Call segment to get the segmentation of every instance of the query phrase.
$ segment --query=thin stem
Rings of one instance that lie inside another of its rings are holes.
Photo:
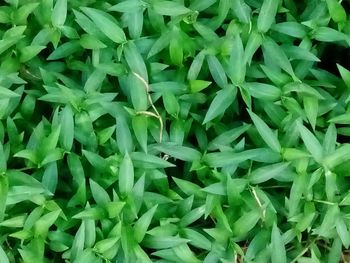
[[[265,219],[266,213],[266,209],[264,208],[263,207],[262,203],[258,196],[254,187],[251,187],[251,191],[258,205],[262,211],[263,213],[263,222]]]
[[[145,79],[137,73],[136,72],[132,72],[143,84],[145,88],[147,93],[147,97],[150,104],[155,113],[155,115],[151,115],[155,117],[159,120],[160,128],[160,139],[159,137],[160,142],[162,142],[163,134],[163,121],[158,111],[154,105],[151,97],[150,92],[149,85]],[[150,115],[149,113],[148,111],[148,115]]]

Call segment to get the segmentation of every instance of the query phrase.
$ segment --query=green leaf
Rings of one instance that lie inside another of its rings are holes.
[[[102,71],[97,69],[92,73],[86,81],[84,86],[84,90],[88,93],[90,93],[98,91],[101,87],[106,76],[105,72]]]
[[[117,142],[119,150],[122,154],[125,154],[126,152],[130,153],[131,152],[133,148],[133,144],[130,130],[129,129],[128,125],[124,117],[119,117],[117,120],[116,130],[116,134]]]
[[[205,211],[205,205],[201,206],[192,210],[189,212],[179,220],[181,221],[179,222],[181,227],[185,227],[195,222],[201,218],[204,215]]]
[[[11,90],[7,88],[3,87],[0,86],[0,96],[5,99],[6,98],[15,98],[20,97],[20,95]]]
[[[303,100],[304,108],[306,115],[313,130],[315,130],[318,113],[319,106],[318,99],[314,97],[308,96],[304,96]]]
[[[225,132],[223,132],[211,141],[208,146],[208,150],[212,151],[218,149],[222,146],[225,146],[230,144],[247,131],[251,126],[252,125],[243,124],[242,126],[235,128],[232,129]]]
[[[327,5],[331,18],[337,23],[345,23],[346,21],[347,15],[345,10],[341,4],[341,3],[336,0],[326,0]]]
[[[119,239],[119,237],[113,237],[105,239],[104,239],[97,242],[96,243],[94,246],[94,251],[95,249],[98,253],[103,254],[107,253],[109,250],[115,246]]]
[[[217,57],[213,55],[207,55],[207,61],[210,72],[217,85],[222,88],[226,87],[227,85],[228,84],[226,75],[223,67]]]
[[[100,186],[100,185],[90,178],[89,181],[91,192],[94,199],[97,204],[102,206],[107,204],[107,203],[111,202],[111,200],[108,194],[104,188]]]
[[[57,48],[48,56],[47,60],[56,60],[60,59],[65,58],[80,50],[80,46],[79,41],[69,41],[71,42],[67,42],[61,45]]]
[[[344,82],[349,89],[350,89],[350,71],[342,66],[338,64],[337,63],[337,67],[340,74]]]
[[[334,124],[330,124],[326,132],[323,143],[323,147],[325,155],[327,155],[332,153],[335,151],[337,138],[337,132],[336,128]]]
[[[163,168],[174,167],[175,165],[159,157],[151,155],[146,153],[138,152],[132,152],[130,156],[133,162],[135,167],[143,169],[148,169]]]
[[[188,243],[198,248],[206,250],[210,250],[212,245],[208,238],[206,237],[198,231],[197,231],[194,229],[188,228],[184,228],[186,229],[181,230],[183,237],[188,238],[186,239],[192,240]]]
[[[314,135],[304,126],[299,122],[298,121],[297,125],[300,135],[307,149],[311,154],[315,161],[320,162],[321,162],[323,155],[323,149],[320,143]]]
[[[274,222],[271,234],[271,262],[274,263],[286,263],[287,261],[286,250],[284,245],[284,241],[276,224]]]
[[[0,54],[1,54],[11,47],[11,46],[15,45],[18,41],[24,37],[23,35],[18,35],[16,36],[15,36],[4,38],[1,40],[0,41]]]
[[[344,220],[340,215],[336,220],[336,228],[338,235],[342,241],[343,245],[346,249],[348,249],[350,245],[350,235],[349,230]]]
[[[124,32],[123,31],[115,21],[111,19],[111,17],[106,13],[102,11],[95,9],[87,7],[81,7],[81,9],[85,14],[91,18],[91,19],[95,24],[99,30],[115,43],[122,43],[126,41],[126,37]]]
[[[61,115],[61,125],[60,142],[62,146],[65,150],[69,152],[71,149],[73,144],[74,136],[74,122],[73,113],[70,107],[68,106],[67,106],[62,110]]]
[[[58,175],[57,164],[56,162],[52,162],[46,166],[45,171],[42,178],[42,183],[50,192],[54,194],[56,190],[58,182]]]
[[[291,58],[289,59],[294,59],[317,62],[320,62],[320,59],[316,56],[310,51],[304,48],[297,46],[286,45],[282,47],[287,56]]]
[[[200,80],[190,80],[190,89],[192,93],[196,93],[201,91],[206,88],[210,86],[212,82],[208,81]]]
[[[171,248],[188,242],[189,240],[182,238],[174,236],[154,236],[146,235],[142,243],[145,247],[155,249],[160,249]]]
[[[253,184],[259,184],[274,178],[284,173],[287,169],[289,165],[289,163],[276,163],[278,164],[274,164],[261,167],[251,172],[251,173],[248,177],[250,182]]]
[[[253,97],[263,100],[269,100],[274,101],[280,98],[282,94],[280,89],[272,85],[263,83],[253,82],[245,82],[240,86],[244,89]]]
[[[55,222],[59,216],[61,212],[61,210],[57,210],[57,211],[50,212],[41,217],[40,219],[35,222],[34,228],[35,236],[41,236],[45,237],[46,236],[49,229]]]
[[[82,252],[84,248],[85,234],[85,223],[83,220],[80,226],[75,235],[72,245],[70,256],[70,260],[74,262],[74,261]]]
[[[262,44],[263,40],[261,34],[255,31],[253,31],[249,36],[248,40],[245,47],[244,54],[244,61],[249,65],[251,64],[253,56]]]
[[[203,123],[204,124],[212,120],[225,112],[228,107],[232,104],[235,99],[237,93],[237,89],[233,86],[230,85],[217,92],[217,94],[210,105],[208,110],[205,116]]]
[[[132,72],[138,74],[147,84],[148,82],[148,75],[146,66],[144,61],[137,48],[133,42],[129,41],[124,47],[124,56],[129,67]]]
[[[260,10],[257,22],[258,30],[263,33],[266,33],[270,28],[273,23],[274,23],[280,1],[276,0],[264,0]]]
[[[147,153],[147,149],[148,133],[148,120],[146,116],[142,115],[137,115],[132,118],[132,127],[136,138],[139,144],[144,152]]]
[[[121,194],[125,196],[129,194],[131,191],[134,185],[134,169],[132,161],[128,153],[126,153],[121,163],[119,171],[119,179],[118,177],[119,183],[119,190]]]
[[[100,171],[105,171],[108,165],[108,162],[102,157],[99,154],[85,150],[82,150],[83,155],[84,155],[91,165],[95,168]]]
[[[66,20],[67,14],[67,0],[57,0],[53,9],[51,17],[52,22],[53,26],[58,27],[59,27],[63,26]]]
[[[0,174],[2,174],[6,172],[7,168],[7,160],[4,149],[3,145],[0,140]]]
[[[9,189],[9,184],[7,176],[3,175],[0,174],[0,222],[2,222],[5,216],[6,206],[7,202],[7,198]]]
[[[287,56],[283,51],[281,47],[273,40],[270,38],[265,38],[265,39],[262,46],[263,46],[263,51],[265,55],[266,56],[273,60],[277,65],[285,71],[291,76],[295,79],[296,79],[292,66]],[[268,0],[271,1],[276,2],[273,0]]]
[[[176,246],[172,249],[175,253],[175,254],[181,261],[182,262],[194,263],[198,263],[202,262],[200,260],[196,258],[195,254],[192,252],[187,244],[182,244],[177,246]]]
[[[314,35],[314,39],[324,42],[334,42],[343,41],[347,40],[347,36],[343,33],[332,28],[328,27],[319,27],[315,30]]]
[[[349,152],[350,154],[350,144],[344,144],[334,151],[333,153],[329,154],[324,158],[323,163],[328,169],[332,169],[337,166],[341,164],[342,164],[350,159]]]
[[[243,215],[234,222],[232,227],[234,235],[237,237],[245,237],[255,226],[258,222],[260,218],[260,213],[257,209],[256,211],[244,212]]]
[[[1,245],[0,247],[0,261],[3,263],[8,263],[10,262],[7,255],[6,254],[3,248],[2,247]]]
[[[178,66],[181,67],[183,62],[183,49],[182,44],[179,39],[175,39],[171,41],[170,40],[169,49],[170,58],[173,64]]]
[[[200,72],[201,68],[202,68],[205,57],[205,53],[203,50],[197,54],[194,58],[188,71],[187,78],[188,80],[192,80],[192,81],[197,79],[198,75]]]
[[[164,107],[168,114],[173,115],[171,116],[177,117],[179,113],[180,109],[180,105],[179,105],[178,101],[173,93],[167,92],[165,92],[162,94]]]
[[[246,1],[240,0],[236,0],[232,1],[232,9],[235,15],[236,15],[240,22],[245,23],[249,23],[251,18],[251,9],[249,5],[244,2]]]
[[[284,22],[276,24],[273,25],[271,29],[283,34],[284,34],[297,38],[301,38],[301,39],[305,37],[307,33],[307,27],[301,24],[296,22],[288,21],[289,22]]]
[[[15,157],[28,159],[29,160],[35,164],[39,164],[39,162],[37,154],[35,151],[28,149],[24,149],[26,150],[22,150],[16,153],[14,156]]]
[[[21,49],[20,50],[20,62],[24,63],[32,59],[39,54],[42,50],[46,48],[45,46],[35,45],[30,45],[32,46],[27,46]]]
[[[242,41],[239,35],[238,34],[234,37],[233,42],[232,51],[231,51],[229,63],[228,76],[234,85],[238,85],[242,84],[245,78],[246,72],[246,64],[244,60],[244,50]]]
[[[201,153],[193,148],[184,146],[180,146],[169,143],[163,143],[161,144],[155,145],[153,148],[158,151],[166,154],[170,156],[171,157],[185,161],[191,162],[192,161],[199,160],[201,157]]]
[[[239,164],[243,162],[248,160],[252,160],[271,163],[272,162],[276,162],[280,160],[280,154],[276,152],[269,149],[263,148],[255,148],[257,149],[248,150],[240,152],[228,151],[208,153],[201,159],[211,167],[222,167],[233,164]]]
[[[132,0],[130,1],[124,1],[110,7],[109,10],[110,11],[122,12],[125,13],[132,12],[136,9],[140,7],[142,3],[140,1],[136,0]]]
[[[93,50],[100,49],[108,47],[96,37],[92,35],[87,34],[83,34],[80,38],[80,42],[79,40],[81,46],[86,49],[91,49]]]
[[[155,205],[140,217],[136,222],[133,228],[134,232],[134,236],[137,242],[140,243],[143,239],[151,223],[151,221],[158,206],[159,205]]]
[[[253,122],[261,137],[269,147],[273,150],[277,152],[281,152],[281,146],[276,135],[267,125],[259,116],[252,112],[253,111],[248,110],[248,112]]]
[[[152,3],[152,7],[156,13],[157,13],[161,15],[172,16],[177,16],[185,14],[190,12],[191,10],[187,8],[181,4],[177,2],[171,1],[157,1]]]

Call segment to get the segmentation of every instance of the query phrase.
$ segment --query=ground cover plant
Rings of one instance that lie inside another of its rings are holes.
[[[350,228],[350,108],[350,38],[349,1],[327,0],[141,0],[2,0],[0,7],[0,262],[44,263],[51,262],[91,263],[114,262],[159,262],[208,263],[257,262],[264,263],[349,262]]]

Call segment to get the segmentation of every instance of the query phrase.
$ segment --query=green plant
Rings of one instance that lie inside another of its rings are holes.
[[[0,7],[0,262],[75,262],[182,262],[186,263],[243,262],[347,262],[350,239],[350,200],[349,183],[350,159],[349,128],[350,66],[348,62],[350,38],[349,2],[333,0],[176,0],[172,1],[156,0],[4,0]]]

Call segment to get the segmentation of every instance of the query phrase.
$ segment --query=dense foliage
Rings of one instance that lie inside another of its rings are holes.
[[[192,263],[273,262],[347,262],[350,243],[350,147],[348,143],[350,134],[350,36],[349,1],[327,0],[123,0],[2,0],[0,7],[0,262],[42,263],[47,262],[95,263],[110,262],[163,262]]]

